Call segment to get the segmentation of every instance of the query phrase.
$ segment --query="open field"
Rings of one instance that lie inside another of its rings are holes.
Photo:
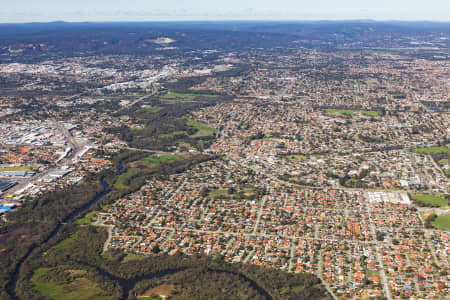
[[[155,106],[153,107],[145,107],[138,110],[138,112],[146,112],[151,113],[159,111],[163,109],[163,107]]]
[[[412,195],[412,200],[417,203],[417,202],[421,203],[425,206],[435,206],[444,207],[448,206],[448,202],[444,197],[440,195],[422,194],[414,194],[416,195]]]
[[[87,213],[84,217],[75,221],[76,224],[83,225],[88,225],[92,224],[92,221],[93,217],[98,213],[96,211],[92,211],[92,212]]]
[[[428,147],[416,148],[412,150],[413,152],[418,153],[431,154],[435,153],[439,153],[450,154],[450,149],[446,147],[442,146],[436,146],[434,147]]]
[[[159,165],[175,160],[181,156],[179,155],[171,155],[173,154],[161,155],[153,154],[130,163],[130,167],[125,173],[121,174],[114,185],[115,188],[122,189],[127,189],[130,187],[126,184],[130,178],[140,173],[143,168],[150,168],[155,165]]]
[[[436,218],[432,223],[436,228],[447,231],[450,231],[450,214],[444,214],[446,215],[441,215]]]
[[[352,110],[334,109],[326,109],[324,110],[328,113],[335,114],[343,114],[350,115],[361,114],[369,116],[379,116],[380,114],[380,112],[376,111],[370,111],[356,110]]]
[[[141,162],[147,163],[150,164],[154,164],[158,165],[164,163],[177,159],[179,156],[177,155],[173,155],[170,154],[166,155],[150,155],[146,157],[139,160]]]
[[[142,300],[143,299],[160,299],[170,296],[175,290],[175,286],[171,284],[163,284],[150,289],[148,289],[142,296],[138,296],[137,298]]]
[[[18,166],[14,167],[10,167],[0,168],[0,172],[5,171],[34,171],[32,167],[30,166]]]
[[[193,119],[187,118],[186,117],[187,125],[189,126],[197,129],[199,131],[190,137],[206,137],[213,136],[215,133],[215,129],[206,125],[203,123]]]
[[[206,94],[202,94],[184,93],[178,93],[169,91],[167,94],[161,96],[161,98],[169,99],[173,98],[189,100],[189,101],[192,100],[197,97],[219,97],[216,95]]]
[[[138,260],[142,260],[147,258],[147,256],[143,255],[141,255],[129,252],[129,253],[125,254],[127,255],[122,259],[123,264],[125,262]]]
[[[158,136],[158,138],[163,139],[171,139],[177,136],[181,136],[182,135],[186,136],[188,135],[186,131],[173,131],[173,132],[166,134],[162,134]]]
[[[216,197],[225,196],[229,195],[228,190],[229,189],[212,189],[209,194],[210,196],[214,198]]]
[[[139,169],[137,168],[129,168],[126,173],[121,174],[114,185],[115,188],[122,189],[127,189],[128,187],[125,183],[129,178],[138,173],[139,173]]]
[[[136,93],[134,94],[127,94],[124,96],[129,97],[140,97],[147,96],[151,96],[151,94],[143,93]]]
[[[211,189],[209,192],[209,197],[214,198],[219,198],[223,197],[227,198],[232,197],[242,199],[251,199],[255,197],[257,197],[258,191],[255,189],[251,187],[245,187],[247,188],[235,189],[237,190],[227,189]]]
[[[67,280],[62,280],[58,282],[53,280],[48,281],[43,279],[52,276],[53,268],[40,268],[35,271],[31,280],[35,290],[42,296],[48,299],[65,299],[69,300],[74,299],[74,300],[83,299],[108,299],[108,297],[102,296],[103,290],[97,286],[97,284],[84,277],[72,277]]]

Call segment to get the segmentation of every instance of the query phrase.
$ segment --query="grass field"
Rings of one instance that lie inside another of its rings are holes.
[[[375,85],[373,84],[378,84],[380,83],[376,80],[369,80],[365,82],[367,83],[365,84],[369,84],[370,86],[370,84]]]
[[[75,221],[76,224],[83,225],[88,225],[92,224],[92,220],[93,218],[97,213],[97,211],[94,211],[87,213],[84,217]]]
[[[125,262],[137,260],[142,260],[147,258],[147,256],[143,255],[136,254],[132,253],[127,253],[127,254],[122,260],[123,264]]]
[[[423,194],[414,194],[416,195],[412,195],[412,199],[417,202],[420,202],[426,205],[430,205],[433,206],[438,205],[441,207],[446,207],[448,206],[448,202],[444,197],[439,195]]]
[[[365,272],[366,276],[369,277],[379,277],[379,272],[375,270],[370,270],[366,269]]]
[[[446,147],[442,146],[438,147],[438,146],[434,147],[428,147],[416,148],[412,150],[413,152],[418,153],[431,154],[435,153],[439,153],[450,154],[450,149]]]
[[[122,189],[127,189],[128,187],[125,183],[128,179],[139,172],[139,169],[137,168],[129,168],[126,173],[121,174],[114,185],[115,188]]]
[[[158,136],[158,138],[163,139],[170,139],[176,137],[174,136],[185,135],[187,136],[188,135],[186,131],[175,131],[167,134],[162,134]]]
[[[30,166],[18,166],[14,167],[10,167],[0,168],[0,172],[5,171],[34,171],[34,169]]]
[[[224,196],[229,195],[228,190],[229,189],[212,189],[209,194],[210,196],[214,198],[215,197]]]
[[[186,124],[191,127],[195,128],[199,131],[190,137],[206,137],[213,136],[215,133],[215,129],[206,125],[203,123],[196,120],[190,118],[186,118],[187,123]]]
[[[157,165],[166,163],[176,159],[180,157],[180,155],[171,155],[173,154],[165,155],[158,155],[152,154],[130,164],[131,166],[127,171],[119,176],[114,186],[115,188],[122,189],[128,189],[127,181],[128,183],[129,178],[139,173],[141,169],[147,167],[147,166],[142,166],[142,164],[151,165]]]
[[[328,113],[335,114],[341,114],[352,115],[361,114],[369,116],[379,116],[381,112],[377,111],[371,111],[355,110],[351,110],[333,109],[326,109],[324,110]]]
[[[168,93],[160,97],[163,98],[168,99],[173,98],[189,100],[189,101],[192,100],[197,97],[219,97],[216,95],[206,94],[202,94],[184,93],[178,93],[169,91]]]
[[[103,290],[97,286],[97,284],[84,277],[80,277],[74,278],[68,282],[47,282],[41,279],[53,271],[51,268],[39,268],[34,273],[31,279],[31,283],[33,284],[35,290],[42,296],[47,299],[56,299],[75,300],[94,299],[98,300],[103,299],[107,299],[110,297],[102,296]]]
[[[438,162],[440,165],[449,164],[449,159],[440,159]]]
[[[146,112],[151,113],[156,112],[163,109],[164,108],[156,106],[154,107],[148,107],[139,109],[138,112]]]
[[[150,155],[146,157],[139,160],[139,161],[150,164],[154,164],[158,165],[160,164],[169,162],[178,158],[180,157],[177,155],[173,155],[169,154],[167,155]]]
[[[436,218],[432,223],[436,228],[447,231],[450,231],[450,214],[444,214],[446,215],[441,215]]]

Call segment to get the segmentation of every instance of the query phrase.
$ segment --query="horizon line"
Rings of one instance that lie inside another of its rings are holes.
[[[93,20],[85,21],[71,21],[61,20],[41,21],[21,22],[23,21],[13,22],[0,22],[0,25],[10,25],[55,24],[90,24],[109,23],[181,23],[179,22],[188,23],[197,23],[204,22],[208,23],[229,22],[258,23],[267,23],[271,22],[280,23],[286,23],[290,22],[297,23],[332,22],[352,22],[395,23],[450,23],[450,20],[435,20],[423,19],[411,20],[389,19],[380,19],[348,18],[346,19],[190,19],[184,20],[180,19],[178,20],[174,19],[162,20],[119,20],[91,21]]]

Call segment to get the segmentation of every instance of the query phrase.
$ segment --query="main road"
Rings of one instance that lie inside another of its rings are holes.
[[[8,190],[2,193],[0,193],[0,197],[4,197],[8,195],[11,195],[18,191],[25,188],[30,184],[36,183],[48,175],[56,171],[60,170],[62,166],[70,161],[72,157],[76,157],[82,150],[83,146],[78,143],[78,142],[71,134],[63,124],[54,120],[56,126],[66,138],[72,149],[72,154],[64,159],[60,161],[53,166],[43,172],[39,173],[34,176],[21,181],[16,185]]]

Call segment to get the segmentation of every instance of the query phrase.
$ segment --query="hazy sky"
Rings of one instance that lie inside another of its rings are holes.
[[[2,0],[0,7],[0,23],[15,22],[52,21],[58,20],[71,21],[148,21],[171,20],[318,20],[365,19],[388,20],[417,20],[450,21],[450,0],[219,0],[93,0]]]

